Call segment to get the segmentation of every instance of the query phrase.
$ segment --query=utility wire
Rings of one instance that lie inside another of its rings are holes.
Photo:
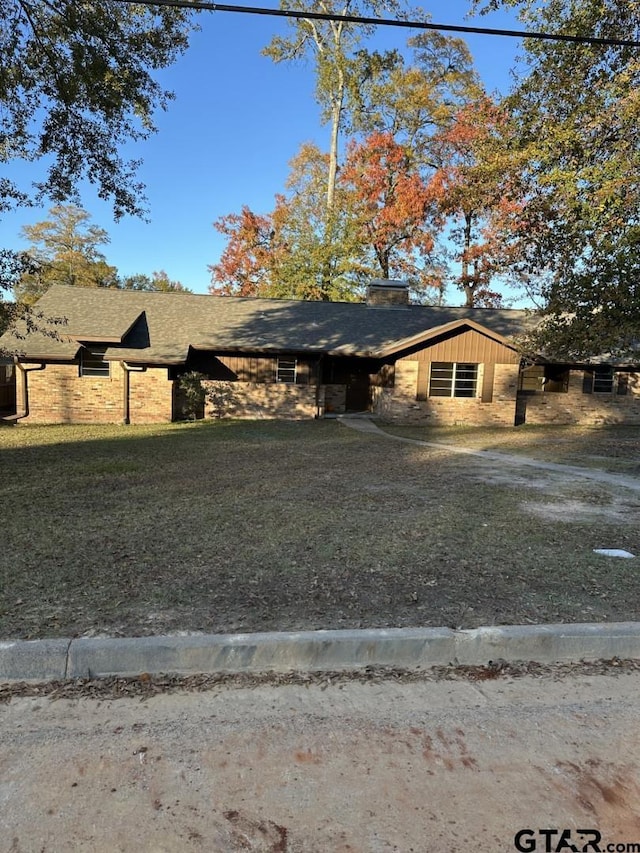
[[[415,21],[315,12],[297,10],[275,9],[214,3],[203,0],[150,0],[115,0],[120,3],[151,6],[163,6],[195,10],[242,13],[286,18],[342,22],[355,24],[453,32],[471,34],[493,35],[520,38],[598,45],[640,48],[640,41],[634,40],[592,37],[501,29],[430,23],[422,21]]]

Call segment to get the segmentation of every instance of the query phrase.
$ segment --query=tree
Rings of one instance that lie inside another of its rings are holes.
[[[50,208],[48,219],[23,228],[23,234],[31,243],[31,247],[23,255],[22,262],[16,265],[16,254],[7,252],[7,264],[13,257],[13,288],[16,299],[22,306],[30,306],[51,286],[55,284],[88,287],[103,287],[146,291],[189,292],[179,281],[171,281],[164,270],[154,272],[151,276],[143,274],[121,277],[115,267],[109,264],[99,247],[110,242],[109,234],[103,229],[91,223],[89,214],[81,208],[74,205],[60,205]]]
[[[38,269],[37,263],[25,252],[16,252],[0,248],[0,280],[7,283],[7,286],[13,287],[19,282],[22,276],[36,273]],[[16,303],[0,300],[0,335],[16,320],[21,309]],[[27,316],[27,320],[32,319]]]
[[[129,276],[119,278],[117,285],[118,289],[152,292],[169,292],[192,293],[190,289],[184,286],[181,282],[171,280],[165,270],[154,271],[151,276],[144,274],[136,274]]]
[[[32,261],[34,270],[23,274],[14,286],[15,300],[27,305],[33,304],[53,283],[88,287],[116,287],[118,283],[116,268],[107,264],[105,257],[99,250],[99,246],[109,242],[109,236],[105,230],[91,223],[89,213],[74,205],[56,205],[49,210],[49,219],[22,228],[22,233],[32,243],[27,253]]]
[[[359,83],[366,68],[366,54],[359,49],[362,40],[374,30],[372,25],[355,24],[339,20],[322,20],[307,18],[291,19],[292,34],[289,38],[275,37],[263,52],[277,62],[298,60],[311,57],[315,63],[316,79],[316,98],[321,108],[322,120],[330,124],[330,138],[325,189],[324,221],[322,231],[323,253],[328,259],[338,236],[334,232],[340,219],[335,215],[340,146],[340,136],[351,110],[356,106]],[[383,13],[400,14],[403,5],[400,0],[317,0],[291,3],[287,0],[281,0],[280,8],[319,12],[336,15],[375,16]],[[331,264],[327,262],[322,270],[322,292],[327,293],[332,289]]]
[[[466,307],[497,307],[503,302],[500,293],[494,289],[496,278],[508,275],[522,252],[522,217],[525,206],[517,157],[509,149],[510,125],[506,111],[484,95],[459,109],[451,121],[431,139],[431,150],[440,165],[432,177],[431,186],[441,216],[450,223],[448,238],[453,247],[453,260],[460,266],[453,282],[464,293]]]
[[[192,15],[186,10],[125,4],[109,0],[96,4],[84,4],[66,0],[0,0],[0,140],[0,163],[18,160],[32,161],[46,158],[49,162],[46,180],[27,189],[4,177],[0,183],[0,211],[28,201],[34,190],[38,201],[48,197],[58,204],[75,198],[78,183],[84,176],[97,186],[100,197],[112,199],[116,218],[124,213],[140,214],[140,186],[135,180],[136,162],[123,162],[117,149],[125,141],[145,138],[154,130],[153,115],[156,108],[165,108],[171,96],[153,77],[153,73],[171,64],[187,47]]]
[[[430,268],[435,244],[434,234],[440,226],[433,191],[418,171],[410,151],[396,141],[391,133],[374,133],[359,143],[353,141],[348,149],[345,165],[341,172],[340,181],[350,192],[354,220],[359,244],[372,254],[367,275],[388,278],[404,278],[410,281],[414,289],[423,292],[435,284]]]
[[[598,45],[525,40],[526,68],[508,102],[516,122],[518,146],[525,155],[528,201],[524,220],[527,236],[518,270],[529,278],[533,293],[543,307],[544,321],[531,345],[544,349],[547,354],[573,361],[605,352],[633,358],[640,328],[640,303],[637,299],[640,268],[640,55],[637,48],[620,45]],[[532,0],[491,0],[486,9],[507,5],[520,9],[520,16],[529,28],[556,33],[624,40],[639,37],[640,0],[583,0],[579,3],[537,3]]]
[[[192,15],[188,10],[125,4],[110,0],[97,5],[77,3],[72,0],[0,0],[0,164],[8,164],[15,160],[47,162],[45,179],[24,187],[7,177],[0,177],[0,215],[14,207],[48,199],[59,204],[77,199],[77,187],[84,177],[96,186],[100,197],[112,200],[116,219],[125,213],[142,215],[142,185],[135,179],[137,161],[123,162],[118,149],[125,141],[143,139],[154,131],[153,114],[157,108],[165,109],[171,97],[154,78],[153,73],[171,64],[187,47]],[[2,301],[2,295],[24,276],[37,273],[25,255],[5,248],[0,266],[0,315],[15,318],[16,305]],[[37,316],[23,309],[24,320],[33,327]]]
[[[316,99],[321,107],[323,120],[330,123],[329,163],[326,190],[326,206],[328,212],[333,208],[339,156],[339,136],[356,91],[361,58],[358,48],[363,38],[373,31],[371,26],[353,24],[338,20],[321,20],[300,18],[291,21],[292,34],[289,38],[275,37],[264,52],[276,62],[298,60],[311,55],[315,63],[316,73]],[[401,8],[401,3],[396,0],[322,0],[290,3],[286,0],[281,0],[280,6],[284,9],[294,8],[298,11],[311,11],[337,15],[376,16],[385,12],[397,15]]]
[[[276,256],[274,214],[257,215],[244,204],[239,214],[229,214],[218,219],[213,225],[216,230],[227,237],[228,241],[218,263],[208,266],[212,276],[211,292],[217,295],[252,296],[268,296],[274,280],[277,265]]]
[[[458,109],[479,96],[481,87],[468,47],[462,39],[452,38],[435,31],[428,31],[409,39],[408,46],[414,51],[410,65],[398,52],[382,54],[374,53],[366,55],[367,70],[361,74],[356,95],[357,105],[353,112],[353,130],[361,133],[388,132],[398,141],[411,149],[416,160],[421,157],[421,164],[428,166],[431,162],[429,142],[434,131],[446,127]]]
[[[352,280],[358,261],[358,248],[348,240],[349,219],[345,214],[342,189],[337,189],[338,202],[332,214],[332,225],[328,232],[325,228],[327,217],[324,195],[329,158],[314,145],[305,143],[291,163],[291,172],[286,185],[287,195],[276,195],[274,211],[266,214],[257,214],[244,205],[241,213],[224,216],[214,223],[214,227],[229,238],[218,264],[209,267],[212,274],[211,292],[217,294],[319,300],[347,300],[352,298]]]

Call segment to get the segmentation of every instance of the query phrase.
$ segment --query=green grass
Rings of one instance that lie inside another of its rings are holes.
[[[99,633],[141,635],[171,631],[220,631],[416,625],[475,626],[479,624],[640,619],[640,591],[635,560],[611,560],[593,555],[593,547],[623,547],[640,554],[637,496],[610,492],[602,486],[548,479],[532,488],[511,472],[492,471],[472,458],[355,433],[336,422],[219,422],[135,427],[10,427],[0,429],[0,500],[3,508],[0,556],[0,637],[68,636]],[[567,502],[602,507],[602,516],[566,513]],[[454,431],[464,444],[501,440],[494,435]],[[559,431],[544,433],[544,441],[561,447]],[[445,440],[443,431],[429,434],[429,440]]]

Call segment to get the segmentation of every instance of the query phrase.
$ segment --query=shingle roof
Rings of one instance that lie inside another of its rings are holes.
[[[394,350],[399,343],[411,340],[438,327],[462,321],[471,321],[509,340],[523,331],[531,319],[526,311],[423,306],[395,307],[369,307],[362,303],[336,303],[95,289],[55,285],[37,302],[37,309],[47,316],[64,316],[67,322],[58,329],[62,339],[55,340],[33,332],[21,341],[8,332],[0,340],[0,348],[21,351],[25,358],[48,358],[73,359],[81,342],[121,342],[108,347],[106,357],[153,364],[179,364],[186,360],[189,348],[220,351],[325,353],[349,355],[377,355]]]

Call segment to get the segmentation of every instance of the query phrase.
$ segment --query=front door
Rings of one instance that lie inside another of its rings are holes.
[[[370,407],[370,387],[368,374],[358,373],[353,372],[348,375],[346,383],[346,400],[345,407],[347,412],[361,412],[368,411]]]

